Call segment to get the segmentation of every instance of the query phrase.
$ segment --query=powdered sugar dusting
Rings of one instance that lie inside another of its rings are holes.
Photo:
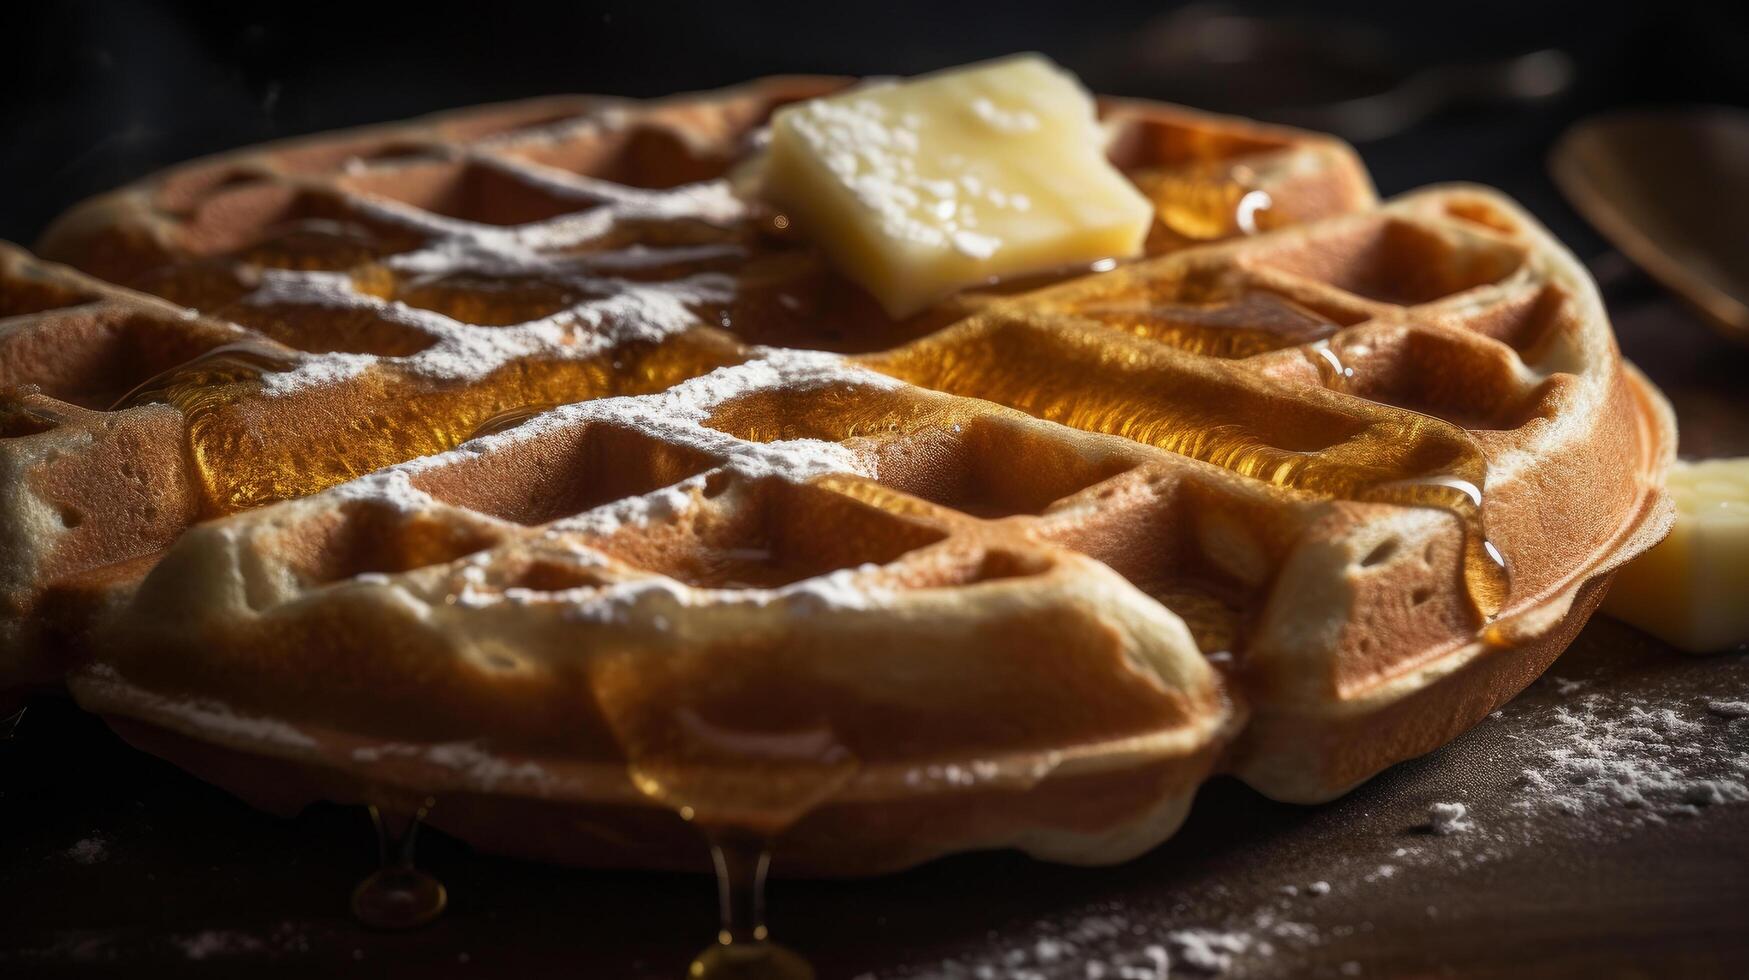
[[[1176,976],[1222,976],[1244,961],[1264,961],[1276,953],[1276,936],[1293,936],[1304,926],[1265,912],[1255,917],[1244,929],[1168,928],[1115,904],[1104,904],[1060,924],[1045,922],[1034,923],[1032,937],[1016,943],[1000,955],[977,959],[948,958],[914,971],[894,975],[945,980],[1163,980]],[[865,974],[857,980],[875,980],[876,974]]]
[[[257,952],[264,947],[260,938],[244,933],[224,930],[206,930],[174,939],[188,959],[198,961]]]
[[[1734,748],[1715,730],[1740,723],[1731,714],[1712,711],[1712,705],[1658,705],[1638,696],[1590,693],[1559,707],[1540,740],[1543,745],[1521,777],[1526,792],[1516,805],[1525,812],[1554,811],[1576,816],[1604,813],[1618,822],[1641,823],[1694,815],[1701,806],[1749,800],[1749,752],[1738,739]]]
[[[593,358],[632,343],[655,343],[703,324],[698,310],[727,303],[733,294],[733,281],[720,273],[701,273],[655,284],[580,274],[570,277],[574,289],[589,297],[548,316],[512,326],[484,327],[463,323],[442,314],[336,286],[334,274],[299,273],[296,278],[283,274],[264,277],[264,285],[247,299],[254,304],[316,305],[368,310],[385,321],[410,326],[435,339],[431,345],[413,354],[395,357],[352,353],[304,354],[290,370],[264,375],[263,391],[278,397],[311,387],[336,383],[376,367],[444,381],[476,381],[520,359],[577,360]]]
[[[133,686],[109,665],[98,663],[81,668],[79,680],[84,691],[101,691],[133,706],[133,710],[156,719],[173,719],[205,734],[246,742],[258,742],[298,749],[310,749],[316,746],[315,740],[292,726],[275,719],[238,714],[225,704],[205,699],[176,700]]]
[[[605,537],[626,528],[639,528],[669,520],[691,509],[698,499],[697,494],[703,487],[706,479],[701,475],[644,495],[622,499],[555,522],[548,529],[554,534],[581,534],[596,537]]]
[[[655,342],[705,324],[702,311],[719,308],[734,296],[734,280],[720,273],[701,272],[660,281],[627,280],[614,275],[668,264],[731,260],[746,253],[733,243],[655,248],[637,244],[616,248],[594,246],[626,224],[692,222],[724,228],[747,219],[750,206],[722,179],[655,191],[631,187],[546,167],[477,155],[467,165],[504,174],[574,208],[549,219],[505,227],[460,219],[373,195],[354,196],[349,204],[374,221],[416,231],[427,239],[420,248],[382,260],[393,281],[386,298],[380,284],[367,292],[346,272],[267,269],[243,302],[256,306],[283,305],[365,310],[384,321],[411,328],[432,338],[431,346],[399,357],[339,352],[301,355],[290,369],[264,375],[263,391],[276,397],[340,382],[375,368],[443,380],[476,380],[519,360],[588,359],[633,342]],[[527,322],[503,326],[475,325],[402,302],[393,296],[455,274],[514,281],[536,281],[579,298],[563,309]]]
[[[1365,935],[1386,928],[1359,911],[1403,910],[1422,921],[1446,922],[1448,894],[1476,903],[1476,887],[1453,884],[1474,867],[1514,863],[1542,850],[1583,848],[1594,861],[1631,835],[1663,833],[1675,821],[1708,820],[1708,809],[1749,803],[1749,715],[1729,700],[1680,694],[1632,673],[1629,682],[1594,669],[1589,677],[1551,676],[1495,714],[1493,739],[1445,761],[1416,764],[1390,789],[1361,790],[1362,799],[1340,802],[1334,821],[1309,817],[1299,840],[1263,859],[1264,865],[1287,863],[1298,873],[1272,883],[1251,881],[1256,864],[1243,857],[1210,865],[1158,889],[1135,886],[1136,876],[1119,876],[1127,897],[994,929],[964,952],[926,956],[900,969],[865,975],[871,980],[907,978],[1019,978],[1061,980],[1227,976],[1347,976],[1402,972],[1400,960],[1374,964],[1359,952],[1388,954],[1407,940],[1400,934],[1382,949]],[[1180,861],[1163,859],[1140,877],[1178,874]],[[1318,834],[1348,834],[1340,847],[1321,847]],[[1717,683],[1740,684],[1744,669],[1732,666]],[[1179,844],[1178,857],[1196,854],[1201,844]]]
[[[66,856],[75,863],[88,866],[100,863],[109,857],[109,844],[107,839],[101,835],[95,835],[78,840],[66,850]]]
[[[786,605],[801,613],[879,608],[893,599],[892,591],[869,580],[878,566],[864,565],[775,588],[689,588],[667,578],[643,578],[565,592],[539,594],[540,602],[567,601],[573,605],[568,614],[574,621],[605,624],[642,620],[664,629],[683,608],[701,606],[717,607]],[[475,601],[517,601],[524,597],[512,591],[497,597],[480,597]]]
[[[1428,829],[1434,834],[1441,835],[1464,832],[1474,829],[1474,822],[1466,818],[1467,809],[1465,804],[1450,802],[1433,803],[1429,809]]]
[[[811,439],[760,442],[744,439],[706,424],[716,409],[735,399],[777,389],[794,390],[830,386],[881,390],[899,384],[894,379],[853,366],[831,354],[761,349],[753,360],[716,370],[655,394],[606,398],[558,407],[508,430],[475,439],[451,451],[413,460],[335,487],[325,494],[350,499],[371,499],[411,511],[433,505],[432,498],[412,485],[412,477],[567,428],[599,423],[627,426],[673,445],[683,446],[719,460],[722,466],[746,478],[777,477],[798,482],[834,472],[875,476],[874,463],[841,444]],[[617,501],[557,523],[555,529],[610,533],[623,524],[643,524],[684,510],[699,483],[693,479],[637,498]]]
[[[539,786],[549,784],[552,778],[541,766],[532,762],[513,762],[493,754],[477,742],[445,742],[430,744],[392,743],[357,748],[351,753],[354,761],[368,764],[396,760],[412,760],[425,762],[454,771],[465,779],[470,787],[488,791],[507,783],[528,786]]]

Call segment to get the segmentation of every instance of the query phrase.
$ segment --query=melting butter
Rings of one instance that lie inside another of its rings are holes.
[[[1676,646],[1694,652],[1708,652],[1749,642],[1749,457],[1674,464],[1666,484],[1676,506],[1677,520],[1668,538],[1618,572],[1603,610]]]
[[[1107,159],[1092,97],[1073,77],[1040,55],[1021,55],[899,82],[872,85],[785,108],[774,116],[763,193],[828,253],[845,275],[867,288],[895,318],[909,315],[964,287],[1002,278],[1140,252],[1155,208]]]

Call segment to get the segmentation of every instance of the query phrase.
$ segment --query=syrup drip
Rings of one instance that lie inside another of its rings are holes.
[[[1193,241],[1212,241],[1240,234],[1252,235],[1260,233],[1259,215],[1273,207],[1273,200],[1268,193],[1255,187],[1256,175],[1247,167],[1208,163],[1195,166],[1137,173],[1131,176],[1138,187],[1155,205],[1158,223],[1178,238]]]
[[[219,347],[148,379],[118,399],[110,410],[119,411],[148,403],[165,403],[183,413],[188,458],[200,483],[209,492],[209,509],[225,512],[256,505],[264,500],[240,500],[210,477],[216,471],[208,465],[209,460],[220,460],[219,472],[226,472],[224,462],[256,457],[259,450],[248,433],[222,432],[222,411],[234,401],[237,386],[257,383],[264,374],[291,369],[294,363],[284,352],[257,341],[244,341]]]
[[[1318,370],[1324,386],[1332,390],[1345,392],[1349,390],[1349,383],[1355,375],[1354,369],[1345,365],[1337,352],[1333,349],[1328,340],[1319,340],[1303,349],[1307,358]]]
[[[9,714],[0,717],[0,741],[8,741],[15,737],[17,731],[28,709],[27,705],[22,705]],[[4,710],[5,705],[0,702],[0,710]]]
[[[1257,235],[1260,231],[1257,221],[1258,214],[1273,207],[1273,199],[1265,190],[1250,190],[1241,197],[1235,209],[1235,222],[1245,235]]]
[[[1459,518],[1463,529],[1461,565],[1466,592],[1475,611],[1486,622],[1498,615],[1510,595],[1511,583],[1509,567],[1500,551],[1486,536],[1482,513],[1483,493],[1476,483],[1450,475],[1438,475],[1423,478],[1386,483],[1372,489],[1362,498],[1371,501],[1445,509]]]
[[[409,930],[427,924],[439,916],[447,906],[447,890],[441,882],[414,866],[414,852],[418,828],[436,802],[429,796],[398,832],[393,833],[380,809],[375,804],[368,807],[379,845],[379,869],[361,881],[352,892],[351,906],[354,917],[369,928],[389,931]]]
[[[1491,620],[1502,608],[1510,592],[1510,574],[1503,556],[1486,536],[1482,516],[1483,494],[1480,484],[1452,475],[1435,475],[1419,479],[1389,482],[1375,488],[1365,495],[1365,499],[1433,507],[1449,511],[1458,517],[1463,527],[1462,565],[1467,594],[1475,611],[1485,620]],[[1326,339],[1304,347],[1305,356],[1318,368],[1324,387],[1347,393],[1356,371],[1345,364]]]
[[[709,844],[717,877],[721,921],[716,944],[699,955],[689,971],[694,978],[808,978],[814,973],[800,956],[772,942],[763,920],[763,886],[773,844],[795,822],[837,793],[859,770],[860,762],[813,705],[785,696],[769,673],[749,674],[735,645],[694,645],[675,657],[651,658],[627,654],[597,656],[590,665],[593,693],[627,758],[627,776],[640,793],[700,829]]]
[[[1513,645],[1520,640],[1519,632],[1511,620],[1493,622],[1486,626],[1480,633],[1480,638],[1486,645],[1497,648],[1505,648]]]
[[[1369,492],[1367,499],[1401,502],[1447,510],[1458,516],[1463,526],[1462,565],[1467,594],[1475,611],[1485,620],[1491,620],[1499,613],[1510,593],[1510,573],[1502,554],[1486,536],[1482,517],[1483,493],[1480,484],[1451,475],[1436,475],[1420,479],[1386,483]],[[1305,347],[1306,357],[1318,368],[1324,386],[1335,391],[1348,392],[1356,371],[1345,364],[1326,339]]]
[[[769,841],[756,835],[731,830],[707,831],[718,890],[720,924],[716,943],[699,954],[689,966],[688,976],[700,980],[813,980],[815,972],[810,964],[797,953],[770,940],[764,920],[765,888],[771,853]]]

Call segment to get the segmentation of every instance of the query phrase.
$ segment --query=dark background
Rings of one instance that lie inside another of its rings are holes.
[[[9,5],[0,18],[15,39],[0,63],[0,237],[29,244],[51,216],[85,196],[186,158],[253,142],[487,101],[568,91],[649,95],[728,84],[775,72],[913,73],[1024,49],[1044,50],[1102,92],[1175,99],[1269,117],[1288,107],[1384,88],[1429,65],[1471,64],[1551,46],[1565,50],[1577,65],[1574,84],[1557,97],[1530,106],[1475,106],[1443,112],[1405,134],[1357,143],[1385,195],[1441,179],[1494,183],[1521,199],[1588,258],[1601,247],[1555,196],[1541,165],[1548,145],[1567,123],[1592,111],[1620,104],[1691,101],[1749,104],[1749,4],[1671,0],[1640,4],[1591,0],[1468,0],[1464,3],[1233,4],[1224,9],[1297,17],[1293,33],[1323,53],[1312,59],[1266,59],[1270,69],[1176,78],[1150,28],[1187,4],[812,0],[741,4],[722,2],[275,4],[73,0]],[[1372,37],[1317,46],[1324,33],[1354,23],[1376,32]]]

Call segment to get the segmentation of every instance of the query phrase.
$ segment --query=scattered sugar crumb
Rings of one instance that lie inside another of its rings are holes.
[[[1095,912],[1062,924],[1037,923],[1031,937],[1017,940],[968,960],[949,958],[899,974],[864,974],[856,980],[876,980],[877,976],[901,976],[939,980],[1165,980],[1174,976],[1217,977],[1234,970],[1241,958],[1271,957],[1276,949],[1266,936],[1307,936],[1309,926],[1261,915],[1244,928],[1168,928],[1152,916],[1131,916],[1113,905],[1110,911]],[[987,938],[992,943],[1003,943],[1001,932],[993,931]]]
[[[93,836],[79,840],[69,847],[65,853],[68,858],[81,865],[93,865],[106,859],[109,855],[107,840],[100,836]]]
[[[1308,893],[1314,896],[1323,896],[1327,895],[1331,892],[1332,887],[1328,881],[1319,880],[1311,883],[1307,888]]]
[[[1553,684],[1556,694],[1561,697],[1567,697],[1581,690],[1590,685],[1591,681],[1582,679],[1569,679],[1551,675],[1548,680]]]
[[[1178,953],[1179,958],[1188,968],[1205,973],[1220,974],[1228,969],[1234,956],[1245,952],[1253,941],[1251,936],[1240,932],[1223,932],[1205,929],[1187,929],[1170,932],[1168,937],[1172,949]]]
[[[248,934],[231,931],[207,930],[184,937],[177,938],[175,942],[190,960],[204,960],[217,957],[232,956],[259,951],[263,945],[261,940]]]
[[[1440,836],[1471,831],[1475,826],[1474,821],[1467,818],[1467,808],[1463,803],[1449,802],[1435,802],[1430,807],[1427,827],[1431,833]]]

